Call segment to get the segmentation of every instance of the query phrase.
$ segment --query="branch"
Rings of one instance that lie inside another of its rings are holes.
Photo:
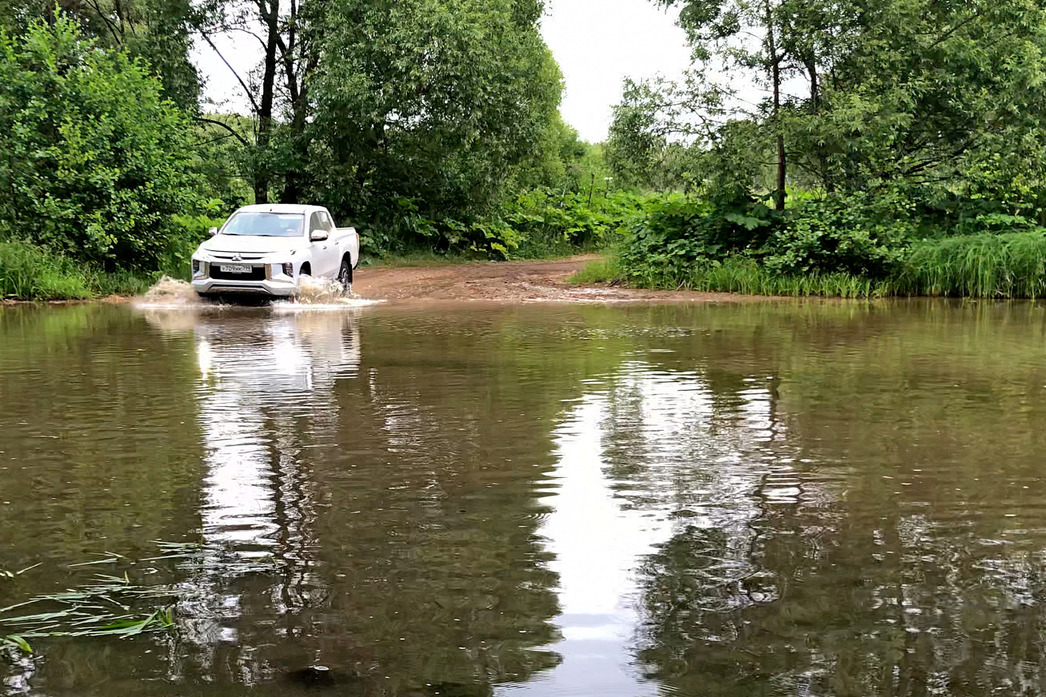
[[[245,147],[250,148],[251,144],[240,134],[227,124],[220,121],[202,117],[196,117],[196,121],[200,123],[205,123],[219,126],[225,129],[241,143]]]
[[[102,11],[96,0],[88,0],[88,2],[108,28],[118,46],[123,46],[122,36],[117,34],[116,27]]]
[[[264,40],[257,34],[250,30],[242,27],[237,27],[231,26],[226,28],[227,31],[231,31],[244,33],[256,39],[263,47],[266,45]]]
[[[259,113],[260,109],[253,94],[239,74],[231,65],[217,48],[207,33],[201,30],[200,34],[206,42],[230,70],[243,89],[252,106],[255,114]]]
[[[982,16],[981,11],[977,11],[967,19],[954,26],[943,34],[930,44],[927,48],[930,49],[934,48],[945,41],[956,32],[960,29],[976,20]]]

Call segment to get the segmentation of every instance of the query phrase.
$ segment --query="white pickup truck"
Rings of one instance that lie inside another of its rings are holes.
[[[336,228],[328,209],[318,206],[263,204],[243,207],[236,211],[220,229],[211,229],[212,237],[200,245],[192,257],[192,289],[202,297],[236,293],[246,293],[285,297],[297,295],[301,276],[308,276],[337,280],[348,290],[359,258],[359,236],[354,228]]]

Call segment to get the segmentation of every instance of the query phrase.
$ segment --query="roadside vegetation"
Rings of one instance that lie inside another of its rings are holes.
[[[678,9],[696,60],[683,81],[627,82],[606,143],[585,143],[559,116],[562,76],[539,32],[542,0],[305,0],[285,7],[276,0],[188,3],[145,0],[89,3],[62,10],[41,0],[0,1],[0,297],[26,299],[84,298],[140,292],[161,275],[185,278],[193,248],[234,209],[255,201],[316,202],[330,207],[339,223],[360,229],[367,263],[421,263],[443,260],[545,258],[610,248],[611,258],[580,273],[578,280],[620,282],[636,286],[794,295],[1040,297],[1046,292],[1046,62],[1046,9],[1028,0],[939,3],[928,0],[764,0],[651,0]],[[217,36],[256,35],[266,54],[251,75],[233,73],[243,114],[201,100],[200,79],[189,57],[193,43],[221,58]]]
[[[1040,4],[1019,0],[936,3],[929,0],[819,1],[660,0],[659,5],[678,7],[696,59],[684,81],[628,82],[605,149],[613,173],[623,185],[678,193],[650,198],[619,240],[611,265],[585,270],[582,278],[623,281],[634,285],[782,295],[928,295],[1036,298],[1046,296],[1046,91],[1032,87],[1046,81],[1046,11]]]

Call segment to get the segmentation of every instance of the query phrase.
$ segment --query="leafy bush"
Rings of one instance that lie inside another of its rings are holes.
[[[418,201],[400,198],[396,202],[397,214],[383,224],[360,228],[362,243],[369,253],[380,257],[431,252],[462,254],[494,259],[533,258],[574,253],[581,249],[604,247],[641,208],[643,198],[635,194],[624,192],[602,193],[591,198],[584,192],[552,192],[546,189],[526,190],[487,216],[461,220],[449,217],[436,220],[425,216]]]
[[[648,198],[641,214],[632,220],[620,254],[625,275],[631,282],[650,287],[669,287],[679,285],[696,267],[715,266],[731,254],[755,254],[772,230],[779,224],[779,216],[759,202],[744,199],[715,201],[701,200],[676,194]]]
[[[0,32],[0,147],[6,155],[0,159],[0,217],[7,236],[28,239],[73,259],[107,268],[156,268],[176,231],[172,226],[172,216],[189,210],[196,200],[197,179],[190,172],[190,126],[177,109],[160,97],[160,84],[143,66],[122,53],[97,49],[93,42],[81,37],[74,21],[60,16],[51,27],[37,21],[17,40]]]
[[[159,269],[163,275],[189,281],[191,257],[200,243],[207,239],[209,228],[220,227],[225,219],[203,214],[198,215],[175,215],[171,217],[167,246],[159,261]]]
[[[889,275],[903,257],[908,238],[914,233],[914,227],[905,216],[907,205],[903,199],[894,195],[863,195],[833,196],[818,200],[806,200],[790,211],[785,224],[777,228],[765,243],[763,262],[770,271],[785,275],[843,273],[881,279]]]
[[[594,196],[585,191],[554,193],[546,189],[537,189],[524,192],[504,207],[501,213],[508,226],[518,234],[520,241],[513,256],[535,257],[569,253],[578,249],[602,247],[615,240],[628,221],[641,210],[642,197],[629,192],[602,193]]]

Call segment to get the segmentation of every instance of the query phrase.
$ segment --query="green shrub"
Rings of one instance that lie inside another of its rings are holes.
[[[407,199],[397,200],[397,215],[384,223],[360,227],[361,241],[368,253],[379,257],[413,255],[435,252],[457,256],[466,255],[497,259],[536,258],[571,254],[583,249],[601,248],[617,238],[625,223],[640,210],[643,199],[639,195],[623,192],[595,195],[590,202],[588,194],[577,192],[554,193],[546,189],[536,189],[523,192],[486,216],[463,220],[451,218],[431,219],[421,213],[421,202]]]
[[[0,242],[0,297],[23,300],[49,300],[87,298],[91,295],[83,274],[77,271],[71,262],[28,243],[13,240]]]
[[[769,271],[782,275],[802,275],[839,273],[882,279],[890,275],[904,256],[908,238],[914,234],[914,226],[907,218],[905,200],[888,194],[831,196],[822,199],[807,200],[790,210],[784,225],[778,227],[768,239],[763,250],[763,262]]]
[[[0,32],[0,148],[5,154],[0,160],[0,220],[9,231],[73,259],[107,268],[156,268],[176,232],[171,216],[192,209],[197,201],[198,178],[191,173],[191,130],[187,120],[175,107],[161,98],[161,85],[143,65],[118,52],[103,50],[80,35],[75,22],[61,15],[52,26],[36,21],[16,40]]]
[[[562,193],[541,189],[522,192],[515,200],[504,206],[500,214],[509,226],[518,233],[520,240],[516,256],[535,257],[569,253],[581,249],[600,248],[615,240],[628,221],[640,211],[643,199],[638,195],[628,192],[601,193],[595,197],[581,191]]]
[[[202,215],[173,215],[170,222],[170,232],[166,248],[162,253],[158,263],[161,274],[183,280],[189,280],[190,274],[191,257],[200,243],[207,239],[209,228],[220,227],[225,219]]]
[[[646,287],[675,287],[685,280],[694,268],[712,265],[730,255],[755,253],[780,222],[780,217],[759,202],[743,199],[719,201],[705,201],[677,194],[650,197],[643,207],[642,212],[631,221],[620,252],[622,268],[628,281]]]

